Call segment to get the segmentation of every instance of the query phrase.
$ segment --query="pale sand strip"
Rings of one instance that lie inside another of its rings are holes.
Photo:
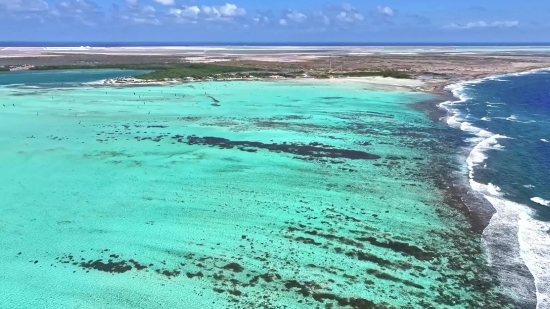
[[[384,90],[414,91],[426,84],[422,81],[417,79],[400,79],[388,77],[347,77],[343,78],[315,79],[314,78],[306,79],[299,79],[295,82],[302,83],[310,83],[332,85],[338,85],[361,86]]]
[[[222,79],[218,79],[217,81],[185,80],[176,79],[163,81],[150,80],[143,80],[130,77],[118,78],[101,80],[94,82],[87,83],[87,85],[94,86],[117,86],[128,87],[140,85],[154,85],[158,86],[175,85],[196,82],[222,82],[239,81],[244,82],[249,81],[286,82],[291,82],[297,85],[320,85],[343,86],[356,86],[364,87],[375,90],[398,91],[422,91],[421,87],[425,85],[423,81],[415,79],[402,79],[379,77],[358,77],[336,78],[323,79],[307,78],[265,78],[261,79],[257,78],[233,79],[228,78]]]

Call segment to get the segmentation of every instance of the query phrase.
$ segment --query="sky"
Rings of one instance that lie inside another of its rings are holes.
[[[338,42],[361,43],[449,43],[550,42],[550,1],[536,0],[439,0],[375,0],[324,1],[302,0],[229,0],[225,1],[209,0],[0,0],[0,41],[109,42],[258,42],[317,42],[321,43]]]

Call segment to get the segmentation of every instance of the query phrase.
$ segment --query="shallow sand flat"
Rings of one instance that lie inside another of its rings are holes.
[[[308,82],[316,84],[336,85],[341,84],[339,85],[361,86],[384,87],[385,90],[389,86],[398,88],[401,90],[413,89],[425,85],[425,84],[422,80],[414,79],[401,79],[385,77],[380,77],[374,76],[372,77],[351,77],[343,78],[321,79],[309,79],[311,80],[303,79],[299,82]]]
[[[172,306],[190,308],[237,308],[264,307],[309,308],[328,305],[337,308],[468,308],[503,308],[492,287],[478,285],[484,262],[478,236],[470,233],[463,214],[443,204],[443,193],[435,189],[431,171],[451,156],[453,138],[445,134],[447,128],[428,121],[422,113],[408,108],[406,104],[433,97],[427,94],[368,90],[355,84],[301,84],[281,81],[196,83],[167,87],[90,88],[6,87],[0,89],[7,107],[0,107],[0,166],[1,172],[0,268],[11,270],[2,273],[0,307],[35,308],[45,304],[50,308],[155,308]]]
[[[334,86],[353,87],[358,88],[363,87],[364,90],[400,91],[404,92],[415,91],[426,84],[424,81],[417,79],[401,79],[385,77],[358,77],[336,78],[323,79],[307,78],[288,79],[286,78],[276,79],[278,78],[265,79],[266,82],[280,82],[286,85],[291,81],[294,85],[317,86],[321,85],[329,87]],[[143,85],[157,85],[168,86],[182,84],[188,84],[192,82],[177,80],[166,81],[146,80],[142,80],[134,78],[113,78],[115,79],[100,80],[88,83],[86,84],[91,86],[108,85],[128,86]],[[235,81],[243,81],[241,78],[236,80],[223,80],[220,82]],[[244,82],[252,82],[253,80],[244,81]]]

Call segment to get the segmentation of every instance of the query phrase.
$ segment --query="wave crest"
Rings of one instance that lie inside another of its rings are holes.
[[[550,206],[550,201],[542,199],[543,198],[537,197],[533,197],[532,199],[531,197],[531,201],[532,201],[541,205],[546,206]]]
[[[483,233],[483,242],[488,252],[488,264],[499,270],[498,274],[501,284],[508,289],[513,290],[523,302],[530,303],[536,297],[536,309],[550,308],[550,224],[532,218],[529,214],[530,208],[525,205],[512,202],[503,198],[504,194],[499,187],[491,183],[485,185],[474,181],[474,170],[481,167],[488,158],[487,151],[504,148],[497,141],[509,137],[497,134],[475,126],[467,121],[468,116],[463,116],[457,107],[466,105],[470,99],[467,93],[467,87],[490,79],[497,80],[501,77],[526,75],[549,70],[542,69],[525,72],[510,74],[456,84],[445,88],[455,96],[458,100],[444,102],[439,105],[448,111],[447,124],[452,127],[460,129],[473,135],[468,141],[472,144],[472,148],[466,160],[468,168],[471,188],[491,203],[496,211]],[[532,201],[545,206],[550,206],[550,202],[536,196]],[[505,118],[509,121],[520,122],[515,115]],[[545,138],[541,142],[549,142]],[[500,104],[486,102],[493,105]],[[485,122],[491,118],[484,118]]]

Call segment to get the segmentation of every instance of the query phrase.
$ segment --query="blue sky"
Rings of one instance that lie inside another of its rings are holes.
[[[414,1],[410,0],[351,0],[344,2],[333,1],[289,0],[268,1],[234,0],[221,1],[213,0],[0,0],[0,41],[67,41],[214,42],[550,42],[550,1],[534,0],[513,1],[509,0]]]

